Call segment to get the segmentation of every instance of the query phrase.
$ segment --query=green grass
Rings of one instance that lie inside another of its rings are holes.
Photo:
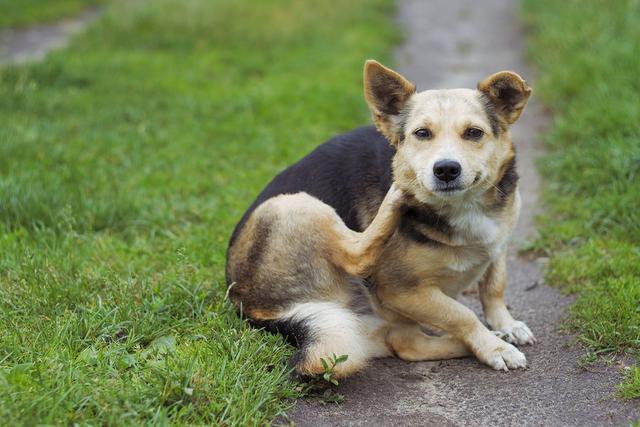
[[[275,173],[330,136],[369,121],[361,91],[361,70],[365,57],[385,58],[397,38],[391,0],[316,1],[276,0],[161,0],[113,2],[99,21],[67,50],[55,53],[44,63],[0,71],[0,417],[6,425],[63,424],[192,424],[253,425],[266,423],[285,411],[300,391],[288,378],[286,360],[292,350],[281,338],[248,328],[225,302],[224,261],[227,241],[233,226],[258,192]]]
[[[640,367],[637,366],[630,369],[629,371],[625,373],[625,381],[620,385],[619,389],[621,396],[628,398],[637,398],[640,394]]]
[[[524,16],[532,31],[530,37],[530,55],[539,67],[538,93],[553,113],[553,123],[546,136],[548,152],[539,165],[547,182],[545,197],[550,211],[541,218],[541,237],[537,244],[552,255],[547,280],[577,295],[577,300],[571,311],[570,325],[578,334],[578,338],[591,352],[623,354],[640,359],[640,102],[640,3],[636,0],[606,1],[602,0],[578,1],[525,0]],[[640,398],[640,377],[637,364],[632,374],[626,375],[620,393],[626,398]]]
[[[75,15],[82,12],[86,8],[103,2],[105,0],[0,0],[0,28],[13,27],[20,27],[38,23],[51,21]]]

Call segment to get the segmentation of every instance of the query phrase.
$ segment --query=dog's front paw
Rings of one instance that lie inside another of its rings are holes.
[[[510,326],[493,332],[495,332],[497,336],[510,343],[516,345],[534,344],[537,341],[533,334],[529,328],[524,322],[520,321],[514,321]]]
[[[489,350],[480,350],[475,353],[479,360],[496,370],[508,371],[510,369],[523,369],[527,367],[527,363],[525,355],[514,346],[496,337],[494,337],[489,346]]]

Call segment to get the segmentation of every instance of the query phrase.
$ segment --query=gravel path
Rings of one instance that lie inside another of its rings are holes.
[[[523,207],[509,262],[509,286],[507,301],[515,317],[527,322],[538,339],[538,344],[523,348],[531,367],[527,371],[495,372],[471,358],[439,362],[408,363],[392,358],[376,360],[363,372],[342,382],[336,390],[346,397],[343,403],[323,406],[313,399],[299,401],[289,416],[300,426],[336,426],[349,425],[376,426],[435,425],[439,426],[486,425],[551,426],[588,426],[625,425],[640,415],[639,402],[622,402],[614,399],[615,387],[620,375],[614,367],[584,371],[577,367],[576,360],[582,352],[571,345],[572,337],[557,332],[571,299],[542,284],[541,260],[525,260],[516,255],[518,244],[535,233],[533,218],[538,208],[538,178],[533,162],[539,151],[538,138],[546,123],[545,115],[534,97],[512,131],[517,148]],[[524,61],[521,28],[516,18],[516,4],[508,0],[458,0],[401,0],[398,21],[407,31],[406,43],[398,49],[395,64],[400,72],[418,84],[418,89],[437,88],[474,87],[479,80],[498,70],[509,69],[518,72],[532,84],[532,73]],[[480,306],[475,295],[465,295],[460,298],[480,314]]]
[[[78,16],[51,23],[44,24],[18,29],[0,29],[0,64],[15,63],[17,64],[42,60],[50,50],[64,48],[72,35],[81,31],[100,14],[100,8],[91,8]]]

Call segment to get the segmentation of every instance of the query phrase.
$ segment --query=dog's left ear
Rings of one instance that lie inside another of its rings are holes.
[[[498,115],[508,126],[518,120],[528,100],[532,90],[518,74],[508,71],[501,71],[490,76],[478,84],[478,90],[485,95],[488,100],[494,107]]]
[[[386,67],[374,60],[367,60],[364,67],[364,89],[365,97],[377,129],[394,145],[398,144],[403,138],[401,113],[405,108],[408,100],[416,91],[416,86],[398,73]]]

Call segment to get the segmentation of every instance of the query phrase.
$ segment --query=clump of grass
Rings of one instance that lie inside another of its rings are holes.
[[[625,375],[624,382],[619,385],[619,389],[620,395],[624,398],[631,399],[635,399],[640,398],[640,369],[637,365],[636,367],[629,368]]]
[[[321,357],[321,361],[324,371],[322,376],[323,380],[334,385],[339,385],[338,381],[335,377],[335,369],[338,365],[343,363],[347,361],[348,355],[337,356],[333,353],[333,357],[326,359]]]
[[[391,0],[373,0],[300,2],[292,0],[161,0],[110,2],[101,19],[67,50],[55,52],[42,64],[0,69],[0,342],[0,417],[6,425],[63,424],[179,424],[264,425],[283,413],[302,392],[289,378],[286,362],[293,352],[281,337],[249,328],[225,302],[224,263],[227,239],[241,214],[275,173],[333,135],[369,121],[361,90],[361,67],[365,57],[385,58],[396,38]]]
[[[336,356],[334,353],[332,357],[327,359],[321,358],[321,362],[323,366],[324,372],[321,377],[325,382],[335,386],[339,385],[339,381],[335,377],[335,367],[347,361],[349,355]],[[320,401],[322,404],[331,403],[340,403],[344,400],[344,396],[340,393],[334,392],[331,388],[327,388],[323,393]]]
[[[545,249],[551,256],[547,280],[577,295],[577,300],[571,311],[570,325],[578,334],[578,338],[592,354],[625,354],[636,358],[640,357],[640,171],[640,88],[637,77],[640,73],[640,3],[632,0],[613,2],[572,0],[563,2],[526,0],[524,4],[524,17],[531,30],[529,54],[540,67],[539,94],[554,113],[553,123],[545,138],[548,152],[539,165],[547,181],[544,195],[550,210],[540,220],[541,236],[535,247]],[[640,376],[630,374],[625,377],[622,390],[637,390],[640,385]],[[639,397],[638,393],[628,392],[625,397]]]
[[[303,396],[310,397],[314,397],[318,398],[318,402],[323,405],[330,403],[338,404],[344,402],[344,396],[333,389],[332,386],[338,386],[339,382],[335,375],[335,368],[348,360],[348,355],[337,356],[334,354],[330,357],[320,359],[323,367],[323,374],[306,378],[306,381],[299,384],[298,388]]]

